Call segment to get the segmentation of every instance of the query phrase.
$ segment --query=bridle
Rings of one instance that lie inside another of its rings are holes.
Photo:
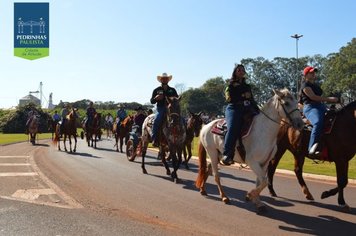
[[[278,98],[278,106],[281,105],[284,112],[287,118],[291,123],[292,121],[292,119],[291,114],[297,111],[298,112],[300,112],[299,109],[296,108],[289,112],[286,109],[284,103],[283,104],[280,98]],[[261,113],[267,117],[267,118],[275,123],[279,124],[281,123],[267,115],[263,110],[260,110]],[[281,122],[282,122],[287,125],[290,126],[292,126],[292,124],[282,119]],[[278,112],[278,114],[281,116],[279,113],[279,109]]]

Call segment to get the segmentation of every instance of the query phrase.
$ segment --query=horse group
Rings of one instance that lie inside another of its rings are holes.
[[[274,96],[269,99],[252,121],[249,134],[242,139],[246,150],[245,160],[241,158],[239,152],[235,152],[234,162],[247,164],[256,176],[256,187],[247,192],[246,199],[254,203],[258,212],[266,211],[266,205],[260,200],[260,193],[268,186],[271,196],[277,196],[273,186],[273,176],[279,161],[286,150],[290,150],[295,157],[295,172],[304,194],[309,201],[314,199],[303,179],[302,174],[305,157],[308,157],[307,153],[310,131],[305,130],[301,114],[297,107],[297,101],[287,89],[274,91]],[[160,130],[159,137],[160,142],[158,154],[166,170],[166,174],[171,176],[172,180],[177,183],[179,180],[177,172],[184,156],[184,166],[188,169],[188,163],[192,155],[191,150],[191,145],[193,138],[199,136],[200,141],[198,150],[199,164],[198,175],[195,184],[202,195],[207,195],[205,184],[209,175],[213,174],[220,193],[221,200],[225,203],[229,203],[229,199],[226,195],[221,184],[218,169],[218,164],[223,152],[224,137],[215,134],[211,131],[222,119],[215,120],[204,126],[199,113],[190,113],[190,117],[186,124],[181,114],[179,98],[166,98],[167,112]],[[350,210],[343,197],[343,189],[347,186],[348,174],[348,163],[356,153],[356,101],[349,104],[336,113],[336,119],[330,133],[323,135],[323,142],[324,152],[327,161],[335,162],[337,175],[337,187],[323,193],[321,198],[329,197],[338,193],[338,204],[346,211]],[[143,124],[141,141],[142,155],[141,169],[144,174],[148,173],[145,166],[145,161],[148,145],[151,141],[154,114],[147,116]],[[133,117],[129,116],[120,124],[114,127],[117,151],[122,150],[123,141],[127,136],[133,123]],[[74,153],[76,149],[76,141],[74,129],[75,125],[75,112],[73,109],[64,127],[64,141],[69,134],[75,138]],[[166,156],[172,160],[172,170],[170,170]],[[59,140],[56,132],[55,140]],[[211,162],[207,162],[208,155]]]

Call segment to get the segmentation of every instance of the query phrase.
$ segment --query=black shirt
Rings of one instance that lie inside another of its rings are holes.
[[[160,107],[164,107],[166,104],[166,97],[178,97],[178,95],[177,91],[173,88],[167,85],[167,89],[165,91],[164,88],[161,86],[160,86],[153,90],[152,96],[150,100],[151,104],[153,104],[157,103],[157,106]],[[164,99],[157,101],[154,99],[156,95],[161,94],[162,94],[164,95]]]
[[[249,101],[252,102],[253,98],[251,88],[249,84],[245,83],[245,80],[241,83],[237,81],[233,80],[230,80],[228,85],[225,90],[225,96],[226,100],[228,103],[237,104],[241,104],[245,101]]]
[[[301,85],[301,100],[302,104],[305,104],[318,103],[318,101],[314,101],[307,96],[304,92],[303,89],[307,87],[310,87],[314,93],[315,95],[320,96],[323,94],[323,90],[321,89],[319,85],[307,81],[303,81]]]

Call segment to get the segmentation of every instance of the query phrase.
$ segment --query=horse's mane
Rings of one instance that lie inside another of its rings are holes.
[[[127,123],[131,120],[131,116],[127,116],[122,122],[122,125],[125,126],[126,126]]]
[[[356,109],[356,100],[354,101],[353,101],[349,103],[338,111],[338,113],[341,113],[347,110],[352,109]]]

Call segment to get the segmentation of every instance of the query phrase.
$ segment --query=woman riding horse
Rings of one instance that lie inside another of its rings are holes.
[[[244,145],[246,149],[246,158],[244,161],[238,152],[235,152],[234,161],[242,163],[247,163],[256,176],[256,188],[250,191],[247,195],[247,199],[252,200],[255,204],[259,212],[266,208],[259,198],[261,192],[267,185],[266,171],[269,161],[274,155],[276,151],[277,136],[281,120],[286,119],[289,125],[299,129],[303,128],[303,123],[300,112],[297,108],[297,101],[287,89],[279,91],[274,91],[275,95],[267,102],[253,120],[251,129],[248,136],[243,139]],[[225,203],[229,202],[221,186],[218,169],[219,157],[221,158],[224,148],[224,138],[220,135],[213,133],[212,130],[221,120],[218,119],[211,122],[203,127],[200,133],[199,158],[199,171],[195,186],[199,188],[202,195],[206,195],[205,184],[212,167],[216,182],[218,186],[221,198]],[[206,157],[208,153],[212,164],[207,167]]]
[[[356,155],[356,101],[350,103],[334,114],[336,116],[331,131],[323,134],[321,141],[322,146],[324,146],[322,153],[319,158],[335,163],[337,178],[337,187],[322,193],[321,197],[322,199],[339,193],[338,198],[338,205],[345,211],[350,211],[350,207],[346,203],[344,199],[343,192],[348,182],[348,173],[349,161]],[[279,162],[286,150],[291,151],[294,156],[295,162],[295,173],[305,195],[308,200],[314,200],[303,178],[303,167],[305,159],[308,155],[309,140],[311,135],[309,130],[304,130],[300,132],[294,129],[283,126],[280,130],[278,146],[278,151],[270,163],[268,169],[268,176],[269,182],[268,187],[272,196],[277,196],[277,195],[273,187],[273,177],[277,166]],[[331,116],[326,116],[324,120],[333,119]]]

